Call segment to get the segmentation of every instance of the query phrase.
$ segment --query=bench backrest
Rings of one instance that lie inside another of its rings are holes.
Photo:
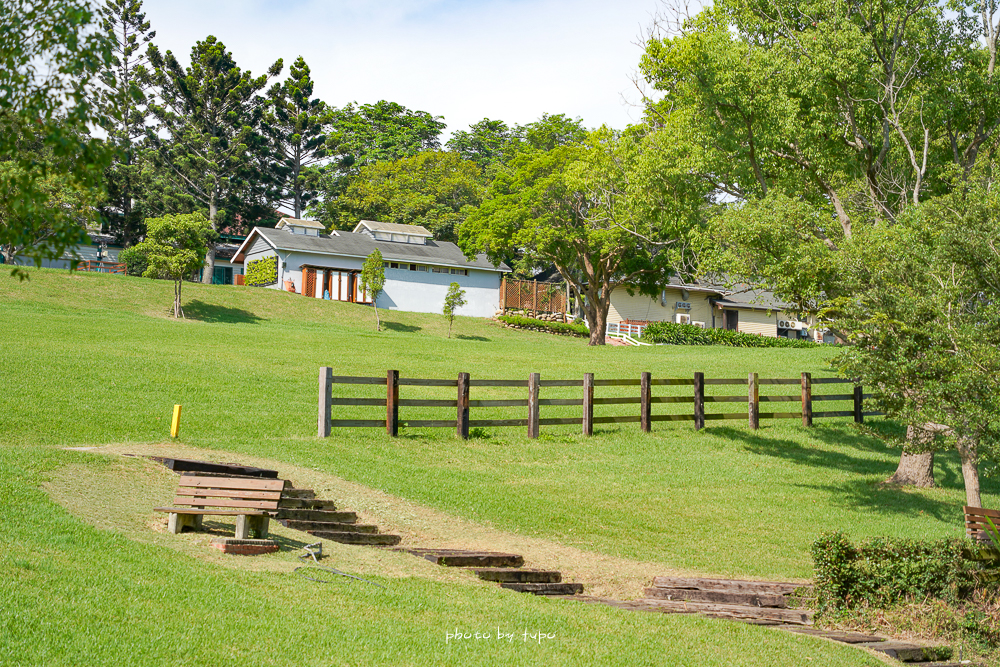
[[[202,509],[209,508],[248,509],[267,511],[276,511],[286,482],[280,479],[269,479],[213,476],[182,475],[179,484],[174,501],[174,506],[184,506]]]
[[[987,532],[988,526],[986,519],[988,517],[993,520],[994,525],[1000,528],[1000,511],[986,509],[982,508],[965,506],[964,508],[967,534],[975,538],[979,532]]]

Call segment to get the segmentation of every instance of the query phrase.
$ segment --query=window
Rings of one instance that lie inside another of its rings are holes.
[[[418,267],[417,265],[417,270],[422,272],[426,272],[428,271],[428,267],[424,265],[419,265]]]
[[[390,268],[390,266],[389,262],[384,262],[383,264],[383,268]]]
[[[413,264],[410,264],[409,266],[409,270],[412,271],[417,271],[417,265]]]
[[[391,268],[395,269],[399,268],[399,264],[396,262],[392,262],[391,264]]]
[[[431,267],[431,272],[436,273],[447,273],[447,269],[446,269],[439,267]]]
[[[468,270],[466,269],[458,269],[452,268],[450,271],[451,275],[468,275]]]

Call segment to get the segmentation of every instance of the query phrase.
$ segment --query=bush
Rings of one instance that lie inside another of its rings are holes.
[[[277,283],[277,256],[270,256],[259,260],[251,261],[246,264],[246,268],[244,280],[245,285],[250,286],[267,286]]]
[[[681,345],[723,345],[737,347],[778,347],[807,348],[818,347],[818,343],[805,340],[793,340],[781,337],[771,337],[723,329],[704,329],[691,325],[666,322],[653,322],[643,329],[643,338],[646,342]]]
[[[126,270],[126,274],[130,276],[142,276],[148,268],[148,257],[147,252],[140,248],[133,246],[121,251],[119,255],[119,261],[125,264]]]
[[[589,337],[590,333],[586,326],[581,324],[571,323],[549,322],[541,320],[511,315],[501,315],[497,317],[498,320],[514,327],[547,331],[562,334],[566,334],[585,337]]]
[[[931,598],[954,603],[973,587],[976,565],[963,557],[963,549],[969,545],[960,539],[929,541],[889,538],[873,538],[854,546],[841,532],[823,534],[812,546],[815,575],[815,589],[821,613],[865,605],[878,608],[884,608],[907,599]]]

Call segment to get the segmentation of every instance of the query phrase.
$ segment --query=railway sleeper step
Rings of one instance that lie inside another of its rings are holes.
[[[729,618],[803,625],[811,625],[813,621],[813,613],[806,610],[787,609],[726,604],[692,601],[678,601],[646,598],[639,601],[642,608],[667,613],[698,613],[708,616],[722,618]]]
[[[516,568],[488,567],[486,568],[470,568],[480,579],[503,583],[559,583],[563,580],[559,571],[551,571],[536,569]]]
[[[288,520],[281,521],[285,527],[306,532],[320,531],[337,532],[366,533],[372,534],[380,532],[377,525],[336,522],[310,521]]]
[[[282,490],[281,495],[282,499],[315,499],[316,497],[315,492],[311,489],[286,488]]]
[[[377,534],[337,531],[308,531],[310,535],[323,539],[345,544],[357,545],[380,546],[393,546],[399,543],[402,539],[399,535],[375,533]]]
[[[947,660],[952,657],[952,648],[947,646],[929,646],[888,640],[879,642],[855,644],[860,647],[868,648],[877,652],[883,653],[904,663],[923,663]]]
[[[319,499],[297,498],[292,498],[282,497],[279,502],[279,509],[318,510],[333,511],[337,509],[336,501]]]
[[[277,518],[280,521],[290,520],[297,521],[311,521],[345,523],[357,523],[357,513],[351,512],[328,510],[304,509],[285,509],[279,508]]]
[[[584,588],[583,584],[563,582],[559,583],[532,583],[510,582],[503,582],[499,585],[505,589],[538,595],[551,595],[568,596],[577,595],[583,593]]]
[[[770,593],[761,593],[746,591],[708,590],[673,588],[654,587],[644,589],[645,598],[681,601],[693,601],[752,606],[757,607],[788,608],[787,600],[784,595]]]
[[[704,590],[709,591],[743,592],[752,593],[786,595],[809,586],[805,584],[800,584],[788,582],[782,582],[701,578],[656,576],[653,580],[653,588]]]

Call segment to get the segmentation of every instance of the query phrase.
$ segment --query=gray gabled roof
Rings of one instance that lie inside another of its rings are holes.
[[[353,231],[357,233],[362,226],[372,231],[382,231],[399,233],[430,238],[434,235],[428,230],[422,226],[394,223],[389,223],[365,220],[361,220]]]
[[[252,238],[258,234],[276,249],[364,259],[377,248],[385,261],[401,261],[459,268],[473,268],[494,271],[509,272],[510,268],[503,263],[497,268],[482,253],[471,261],[467,260],[461,250],[453,243],[428,239],[425,245],[385,241],[378,241],[364,233],[340,232],[330,235],[313,236],[302,234],[293,234],[283,230],[255,227],[244,243],[234,260],[241,261],[244,247],[249,247]]]

